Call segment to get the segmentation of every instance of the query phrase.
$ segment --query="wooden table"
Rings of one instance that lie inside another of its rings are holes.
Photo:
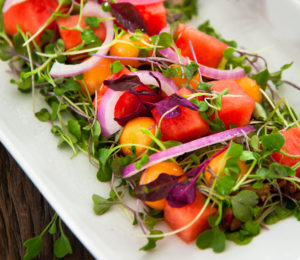
[[[0,259],[22,259],[25,252],[23,242],[29,238],[39,235],[50,221],[55,212],[27,177],[25,174],[6,150],[0,142]],[[64,224],[64,230],[70,241],[73,249],[73,254],[68,256],[64,259],[81,259],[88,260],[93,258],[66,226]],[[46,234],[43,240],[43,250],[37,259],[57,259],[53,253],[53,245],[55,240],[52,235]]]

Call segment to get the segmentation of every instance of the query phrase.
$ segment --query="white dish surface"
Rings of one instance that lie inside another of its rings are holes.
[[[71,151],[57,148],[57,139],[50,134],[50,125],[39,121],[33,115],[31,94],[25,95],[17,90],[15,85],[9,83],[10,75],[7,74],[8,66],[4,63],[0,63],[0,72],[1,80],[0,95],[2,99],[0,105],[0,140],[8,149],[33,182],[70,228],[97,259],[184,259],[240,259],[300,259],[299,239],[300,235],[300,223],[294,218],[290,218],[270,227],[255,238],[249,245],[241,246],[228,242],[225,252],[216,254],[210,250],[200,250],[193,244],[188,245],[184,243],[175,236],[164,239],[158,242],[157,248],[151,252],[144,252],[137,250],[146,243],[146,239],[139,236],[142,232],[137,228],[132,226],[128,218],[120,208],[116,207],[104,215],[99,217],[93,213],[91,196],[95,193],[106,197],[110,189],[107,184],[99,183],[96,178],[96,169],[91,166],[84,154],[71,159]],[[253,51],[265,49],[263,54],[268,60],[272,71],[278,69],[284,64],[294,61],[294,65],[285,73],[283,77],[300,85],[300,32],[298,28],[300,21],[300,4],[298,0],[263,0],[259,1],[247,0],[199,0],[199,16],[190,23],[196,26],[209,18],[212,25],[227,39],[233,39],[248,50]],[[297,100],[298,92],[286,86],[281,95],[288,97],[290,104],[294,106],[300,115],[300,104]],[[39,109],[40,103],[37,97],[35,112]]]

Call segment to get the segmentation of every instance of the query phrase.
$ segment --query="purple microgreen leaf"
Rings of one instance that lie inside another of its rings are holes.
[[[193,203],[196,197],[196,182],[186,183],[180,182],[182,183],[178,183],[172,187],[172,188],[169,192],[167,198],[169,205],[173,207],[182,207],[188,204],[189,204]]]
[[[170,112],[166,114],[164,118],[169,119],[171,119],[179,116],[181,113],[180,107],[178,107],[174,109],[172,108],[176,107],[177,105],[178,104],[171,99],[165,99],[155,104],[157,111],[162,117],[166,112],[171,111]],[[171,109],[173,109],[174,110],[170,111]]]
[[[134,75],[126,75],[126,74],[119,77],[108,80],[104,80],[104,85],[116,91],[126,91],[132,89],[141,85],[144,85],[140,80],[138,76]]]
[[[110,4],[112,11],[113,15],[118,23],[125,28],[130,31],[133,32],[138,29],[146,33],[147,33],[147,29],[144,20],[141,15],[135,7],[135,6],[129,3],[118,3],[116,4]]]
[[[145,201],[156,201],[161,199],[166,198],[169,192],[177,183],[179,178],[182,178],[179,176],[175,176],[164,173],[161,173],[158,178],[154,180],[154,181],[147,184],[141,185],[134,189],[133,193],[137,198],[142,200]]]
[[[179,105],[189,108],[189,109],[197,111],[198,110],[198,106],[194,104],[187,99],[175,93],[176,94],[171,95],[170,98]]]
[[[172,95],[168,97],[168,98],[159,102],[155,104],[155,106],[158,112],[161,116],[165,114],[168,111],[170,111],[170,112],[165,115],[165,118],[168,119],[174,118],[179,116],[181,114],[181,110],[180,107],[175,108],[173,111],[171,111],[170,110],[177,106],[183,106],[188,108],[192,110],[198,110],[198,106],[197,106],[188,100],[176,94],[172,94]]]

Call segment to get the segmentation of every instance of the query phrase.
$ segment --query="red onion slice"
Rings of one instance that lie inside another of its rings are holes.
[[[207,78],[220,80],[225,79],[237,79],[241,78],[245,76],[245,72],[243,68],[238,67],[232,70],[223,70],[207,67],[203,65],[199,64],[198,63],[202,76],[203,76]]]
[[[28,0],[6,0],[3,6],[2,12],[4,13],[13,6],[20,3],[27,1]]]
[[[243,68],[238,67],[232,70],[222,70],[208,67],[197,63],[199,66],[200,71],[202,76],[206,77],[207,78],[219,80],[224,79],[237,79],[241,78],[245,76],[245,72]],[[180,63],[184,65],[188,64],[187,60],[185,57],[181,57],[181,63],[177,54],[171,48],[168,48],[160,50],[159,51],[162,55],[176,63]]]
[[[165,1],[163,0],[118,0],[115,2],[120,3],[131,3],[131,4],[136,6],[141,5],[146,5],[150,4],[161,3]]]
[[[164,93],[169,96],[177,92],[178,91],[178,87],[173,80],[166,77],[162,74],[159,72],[155,72],[147,71],[139,70],[141,71],[137,71],[130,74],[128,75],[137,75],[140,79],[142,83],[146,85],[150,85],[159,86],[158,82],[157,81],[154,77],[156,77],[160,82],[161,84],[161,88]],[[151,74],[155,76],[153,77],[152,75],[151,77]]]
[[[97,116],[99,122],[101,126],[103,136],[109,136],[115,133],[123,127],[117,123],[114,119],[114,115],[115,107],[120,97],[123,95],[124,91],[115,91],[111,89],[108,89],[103,96],[100,103],[98,107]]]
[[[93,56],[85,61],[79,64],[71,65],[73,64],[66,64],[55,62],[51,68],[50,75],[54,77],[70,77],[81,74],[84,72],[89,70],[98,64],[102,58],[98,56]],[[85,4],[83,11],[83,16],[95,16],[101,18],[107,18],[111,17],[110,13],[103,11],[101,6],[95,2],[90,1]],[[112,41],[114,37],[113,22],[112,20],[105,20],[103,22],[106,28],[106,37],[102,45],[104,46],[109,45]],[[104,49],[100,49],[97,53],[99,55],[106,55],[110,47],[105,47]]]
[[[211,145],[230,140],[234,137],[241,136],[249,133],[255,130],[252,126],[246,126],[244,127],[240,127],[228,130],[215,134],[197,139],[187,143],[176,146],[154,154],[149,157],[149,161],[147,164],[143,165],[141,169],[137,170],[135,167],[135,163],[129,165],[124,168],[122,175],[123,178],[127,178],[132,176],[145,169],[153,165],[161,162],[181,155]]]
[[[184,58],[186,57],[181,56],[179,57],[176,52],[169,47],[170,48],[162,49],[158,50],[159,53],[165,57],[176,63],[181,63],[179,64],[187,65],[188,63],[188,59]]]

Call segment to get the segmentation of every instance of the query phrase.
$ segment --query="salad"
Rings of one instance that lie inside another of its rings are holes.
[[[13,81],[21,91],[43,96],[49,106],[36,113],[37,118],[52,125],[51,131],[59,140],[60,145],[68,145],[75,155],[79,152],[86,153],[90,162],[97,167],[97,179],[102,182],[110,182],[111,191],[107,199],[93,194],[94,212],[100,216],[116,205],[125,209],[134,219],[133,224],[140,227],[148,241],[141,250],[152,250],[160,239],[176,234],[186,243],[195,242],[200,249],[212,248],[215,253],[225,251],[226,239],[242,244],[247,244],[266,226],[292,215],[299,219],[300,131],[298,118],[286,99],[278,96],[276,89],[285,83],[299,90],[297,85],[282,79],[282,72],[293,64],[285,64],[277,71],[271,72],[265,59],[257,53],[252,53],[237,47],[236,42],[224,40],[206,21],[196,29],[182,23],[193,15],[192,0],[183,6],[161,1],[118,1],[114,2],[98,1],[6,1],[3,5],[3,18],[1,36],[1,59],[8,60],[12,70],[18,77]],[[163,232],[156,228],[158,222],[167,222],[171,232]],[[135,209],[127,205],[127,195],[138,201]],[[29,243],[25,244],[28,250],[26,257],[31,259]],[[71,252],[67,247],[59,256]],[[24,22],[23,15],[31,18]],[[178,10],[189,10],[182,14]],[[56,222],[56,216],[49,228]]]

